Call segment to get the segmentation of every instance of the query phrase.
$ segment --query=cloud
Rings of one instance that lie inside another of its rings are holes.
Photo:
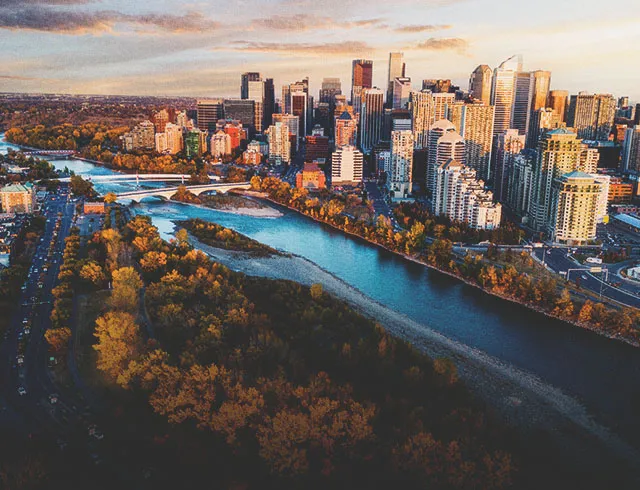
[[[349,21],[338,20],[332,17],[303,14],[296,14],[294,15],[273,15],[267,18],[255,19],[251,22],[251,26],[255,28],[264,28],[273,30],[290,31],[304,31],[328,28],[357,28],[374,26],[381,23],[381,19],[365,19]]]
[[[428,32],[448,29],[452,28],[452,25],[407,25],[405,26],[396,27],[393,31],[400,33],[415,33]]]
[[[85,4],[93,2],[95,0],[0,0],[0,7],[20,6],[31,5],[72,5]]]
[[[121,23],[131,25],[135,27],[150,27],[170,32],[193,32],[217,26],[214,22],[207,20],[202,14],[191,12],[179,16],[168,14],[126,14],[114,11],[80,12],[37,7],[0,9],[0,29],[21,30],[30,30],[71,34],[104,32],[112,30],[115,24]]]
[[[416,48],[424,50],[443,51],[448,50],[456,50],[460,52],[465,51],[469,44],[466,40],[459,38],[434,38],[432,37],[423,42],[418,44]]]
[[[279,43],[257,42],[250,42],[238,41],[230,48],[237,51],[275,53],[294,56],[299,55],[322,56],[338,56],[355,54],[360,55],[369,52],[374,51],[374,48],[363,42],[355,41],[348,41],[332,43]],[[222,47],[215,50],[226,50]]]
[[[4,75],[0,74],[0,79],[5,80],[11,80],[24,81],[35,80],[38,78],[30,77],[19,76],[9,75]]]

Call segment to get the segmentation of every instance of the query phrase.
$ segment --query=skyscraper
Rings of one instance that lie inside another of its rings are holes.
[[[512,108],[512,114],[510,127],[518,130],[521,135],[525,135],[528,129],[532,105],[533,79],[530,72],[516,72],[515,77],[515,89],[514,100]]]
[[[567,110],[567,106],[569,95],[568,91],[562,90],[553,90],[549,92],[549,97],[548,101],[547,106],[554,110],[554,112],[559,116],[559,122],[566,122]]]
[[[392,83],[392,102],[391,107],[394,109],[405,109],[409,101],[411,90],[411,79],[406,77],[396,77]]]
[[[393,198],[407,198],[412,192],[413,151],[414,151],[413,133],[409,130],[391,131],[391,168],[387,178],[387,187]]]
[[[266,78],[264,81],[264,95],[263,118],[263,122],[262,126],[263,130],[271,124],[272,120],[272,116],[275,111],[275,90],[274,83],[272,78]]]
[[[297,153],[298,147],[298,140],[302,138],[302,135],[300,131],[300,122],[298,116],[290,114],[284,114],[281,113],[277,114],[273,114],[272,118],[274,125],[279,122],[285,125],[288,129],[289,135],[291,135],[293,143],[294,144],[293,148]]]
[[[491,103],[495,108],[494,135],[499,135],[511,127],[513,107],[515,101],[516,73],[521,70],[521,61],[518,61],[515,55],[502,63],[499,67],[494,70],[494,75],[492,80]]]
[[[608,140],[609,135],[613,126],[616,108],[616,99],[610,94],[590,94],[582,92],[577,95],[571,96],[568,117],[568,125],[575,129],[580,138],[591,140]]]
[[[623,148],[622,157],[623,169],[626,171],[632,172],[636,174],[640,174],[640,126],[635,126],[626,130]]]
[[[405,78],[405,64],[403,60],[403,53],[397,52],[389,54],[389,61],[387,83],[388,81],[387,96],[387,107],[392,107],[393,101],[393,83],[396,78]]]
[[[553,221],[555,211],[551,206],[552,192],[553,181],[565,174],[578,170],[587,173],[596,173],[599,155],[597,149],[590,149],[578,138],[577,134],[565,128],[559,128],[545,133],[540,141],[533,171],[533,195],[531,201],[530,212],[534,228],[540,231],[547,229]]]
[[[375,88],[366,88],[362,91],[361,98],[360,125],[360,145],[362,150],[365,154],[369,154],[375,145],[381,141],[382,135],[383,116],[384,94],[382,90]]]
[[[223,99],[214,99],[212,100],[199,100],[197,103],[197,127],[202,131],[215,131],[217,121],[224,118]]]
[[[241,75],[241,99],[248,99],[252,98],[250,94],[252,91],[250,83],[263,82],[260,73],[256,72],[246,72]]]
[[[300,123],[299,130],[300,128],[300,138],[307,134],[307,130],[308,100],[307,94],[301,91],[295,91],[297,92],[292,92],[290,97],[291,103],[291,114],[298,116]]]
[[[360,59],[352,61],[352,81],[351,102],[356,112],[361,112],[362,94],[364,89],[372,88],[373,61],[369,60]]]
[[[363,154],[355,146],[342,146],[335,151],[332,155],[331,164],[332,185],[343,184],[347,183],[352,184],[362,182],[363,172]]]
[[[319,94],[319,103],[326,103],[333,107],[335,106],[335,96],[342,94],[341,86],[341,82],[339,78],[324,78],[322,82],[321,88]]]
[[[508,169],[508,178],[507,185],[502,187],[502,200],[507,203],[511,211],[524,220],[529,215],[530,209],[530,200],[532,196],[533,180],[533,170],[534,164],[537,154],[535,150],[525,150],[514,155],[510,162]],[[515,137],[522,137],[516,134]]]
[[[482,101],[486,106],[491,104],[492,70],[488,65],[480,65],[472,72],[469,83],[469,93],[474,99]]]
[[[546,108],[549,95],[549,91],[551,79],[551,72],[542,70],[537,70],[532,72],[531,71],[532,85],[532,94],[531,111],[536,111],[543,108]]]
[[[265,99],[265,83],[262,79],[260,73],[255,72],[243,73],[241,79],[241,99],[250,100],[254,102],[253,107],[253,121],[249,122],[243,121],[243,123],[246,127],[250,127],[257,132],[262,132],[265,121],[264,111]],[[225,112],[225,117],[230,117]]]
[[[235,120],[240,121],[245,128],[250,128],[254,131],[257,131],[256,125],[256,105],[261,104],[251,99],[225,99],[223,103],[225,118],[231,120]],[[257,122],[261,123],[261,118]]]
[[[447,106],[447,119],[453,122],[456,128],[465,141],[465,165],[474,169],[479,179],[486,181],[492,176],[490,167],[493,136],[493,131],[495,107],[482,104],[452,104]],[[458,125],[454,120],[460,121]]]
[[[434,123],[429,130],[428,145],[428,152],[426,174],[426,186],[432,197],[435,196],[436,176],[438,167],[450,159],[454,159],[460,163],[464,164],[465,158],[465,143],[463,138],[457,133],[454,125],[445,118]]]

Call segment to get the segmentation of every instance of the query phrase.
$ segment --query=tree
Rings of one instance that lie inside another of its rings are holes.
[[[117,201],[117,195],[113,192],[108,192],[104,197],[104,202],[108,204],[111,204]]]
[[[316,283],[310,287],[310,293],[312,298],[317,301],[318,300],[322,298],[323,290],[322,284]]]
[[[104,282],[106,278],[102,268],[97,262],[91,261],[82,267],[79,273],[80,278],[81,278],[97,287],[101,287]]]
[[[69,342],[71,338],[72,334],[71,330],[67,327],[63,327],[59,328],[52,328],[48,329],[45,333],[45,338],[48,343],[51,347],[54,352],[58,353],[62,353],[66,351]]]
[[[84,179],[78,175],[72,175],[70,181],[70,185],[72,193],[77,196],[83,196],[87,198],[93,198],[96,194],[93,188],[93,184],[91,182]]]
[[[562,292],[560,298],[557,299],[555,306],[553,310],[553,314],[557,315],[564,318],[568,318],[572,316],[574,312],[574,305],[571,299],[571,296],[568,290],[565,288]]]
[[[111,307],[117,310],[133,313],[137,313],[139,300],[139,291],[143,285],[140,275],[131,267],[126,267],[115,270],[112,275],[113,283],[113,288],[110,300]]]
[[[578,317],[579,322],[588,323],[592,320],[593,308],[593,303],[588,299],[584,304],[580,310]]]
[[[140,355],[142,348],[142,341],[138,325],[136,324],[132,315],[126,312],[114,311],[99,317],[96,321],[96,329],[94,335],[99,342],[93,347],[98,353],[97,367],[114,381],[122,374],[130,362]]]

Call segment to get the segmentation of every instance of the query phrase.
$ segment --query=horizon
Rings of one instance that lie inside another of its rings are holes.
[[[386,89],[388,52],[403,51],[408,75],[417,89],[424,78],[450,79],[464,90],[475,67],[483,63],[493,68],[514,53],[523,54],[525,70],[548,70],[552,72],[551,89],[610,94],[640,102],[640,70],[629,60],[640,59],[640,30],[634,29],[640,22],[640,7],[632,0],[625,0],[614,10],[601,12],[595,0],[558,5],[550,0],[542,0],[524,17],[504,0],[431,0],[418,4],[402,0],[397,8],[386,4],[365,4],[362,0],[313,2],[306,0],[274,0],[266,3],[249,0],[231,5],[216,1],[195,2],[178,9],[166,0],[131,5],[123,0],[29,0],[21,5],[15,0],[5,0],[0,6],[0,29],[4,29],[5,47],[0,56],[2,91],[14,93],[180,97],[239,97],[241,72],[256,71],[273,80],[278,94],[281,86],[309,76],[314,95],[324,77],[339,77],[345,94],[351,90],[351,59],[364,58],[374,61],[374,85]],[[598,11],[598,21],[593,21],[593,11]],[[618,12],[627,12],[625,19]]]

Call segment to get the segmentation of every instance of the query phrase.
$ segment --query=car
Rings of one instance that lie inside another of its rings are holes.
[[[48,398],[50,403],[52,404],[56,404],[58,401],[58,395],[55,393],[51,394],[50,394]]]
[[[22,386],[19,386],[18,389],[18,394],[21,396],[23,396],[27,394],[27,393],[26,389]]]
[[[21,354],[17,356],[16,361],[18,365],[23,365],[24,363],[24,355],[21,355]]]
[[[583,274],[581,277],[583,280],[587,280],[588,278],[587,276]]]

